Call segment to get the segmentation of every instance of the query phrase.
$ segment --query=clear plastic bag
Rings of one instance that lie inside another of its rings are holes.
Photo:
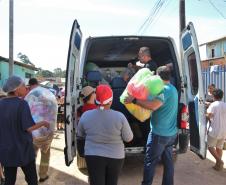
[[[28,94],[25,98],[25,99],[28,103],[30,108],[33,120],[37,123],[41,121],[46,121],[50,123],[50,127],[47,129],[46,127],[42,127],[32,132],[33,137],[37,138],[40,137],[45,136],[54,131],[57,119],[57,115],[58,107],[56,99],[53,93],[48,90],[48,89],[41,87],[36,87],[28,93]]]

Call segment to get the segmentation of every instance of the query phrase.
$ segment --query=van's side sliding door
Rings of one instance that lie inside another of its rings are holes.
[[[66,77],[65,98],[65,145],[66,145],[64,150],[65,158],[65,162],[67,166],[69,166],[76,154],[76,130],[77,124],[76,111],[77,99],[76,97],[77,93],[77,89],[76,85],[79,78],[78,76],[79,66],[80,47],[81,47],[82,34],[80,30],[80,27],[76,19],[73,24],[70,37],[68,55],[67,62]]]
[[[197,154],[202,158],[206,158],[206,148],[207,150],[206,141],[206,128],[205,105],[205,97],[204,93],[202,76],[201,71],[201,63],[196,35],[193,24],[189,23],[187,27],[182,31],[180,41],[181,46],[182,62],[183,73],[186,80],[185,84],[186,88],[186,95],[189,112],[190,137],[190,149]]]

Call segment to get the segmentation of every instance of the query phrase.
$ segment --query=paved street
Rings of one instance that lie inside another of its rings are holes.
[[[217,172],[212,169],[212,167],[214,164],[209,154],[207,160],[202,160],[195,155],[191,152],[187,152],[187,153],[179,156],[175,166],[175,185],[225,185],[225,181],[226,169],[221,172]],[[50,165],[50,170],[49,172],[50,178],[45,182],[41,184],[46,185],[87,185],[87,176],[79,171],[76,167],[76,159],[69,168],[64,164],[64,156],[63,152],[64,144],[64,135],[62,131],[55,133],[54,140],[52,146],[52,153]],[[125,164],[119,180],[119,185],[139,185],[142,179],[143,159],[142,157],[129,157],[125,162]],[[157,169],[157,174],[154,180],[154,185],[160,185],[161,183],[162,168],[160,165]],[[18,176],[16,185],[26,185],[23,174],[22,174],[21,170],[18,170]],[[224,161],[226,161],[226,151],[224,151]],[[38,156],[37,162],[39,162],[40,156]]]

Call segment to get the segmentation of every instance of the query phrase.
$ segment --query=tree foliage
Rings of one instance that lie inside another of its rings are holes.
[[[48,70],[43,70],[40,68],[36,75],[38,77],[44,77],[45,78],[54,77],[54,73]]]
[[[66,70],[62,70],[61,68],[57,68],[52,71],[54,72],[52,72],[48,70],[44,70],[41,68],[40,67],[37,73],[36,72],[36,77],[42,77],[46,78],[53,77],[65,78],[66,76]]]
[[[27,55],[24,54],[20,52],[17,54],[17,56],[21,61],[22,62],[26,64],[33,65],[34,67],[34,65],[30,60]]]
[[[56,68],[52,71],[54,71],[54,77],[58,77],[62,78],[66,77],[66,70],[62,70],[61,68]]]

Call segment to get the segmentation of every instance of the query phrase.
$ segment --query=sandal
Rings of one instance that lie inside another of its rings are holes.
[[[218,171],[222,171],[224,166],[224,162],[221,160],[220,162],[216,162],[216,165],[214,166],[213,167],[214,170]]]

